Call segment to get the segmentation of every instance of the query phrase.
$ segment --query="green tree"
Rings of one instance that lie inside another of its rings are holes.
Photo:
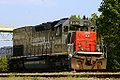
[[[98,17],[96,13],[92,13],[94,14],[91,14],[91,20],[95,25],[97,22]]]
[[[77,20],[75,19],[80,19],[80,15],[72,15],[71,14],[70,19]]]
[[[120,0],[103,0],[101,3],[101,5],[99,9],[99,10],[101,13],[101,14],[97,21],[98,28],[98,32],[103,36],[104,40],[104,45],[105,43],[108,49],[108,68],[117,69],[119,68],[120,70]]]

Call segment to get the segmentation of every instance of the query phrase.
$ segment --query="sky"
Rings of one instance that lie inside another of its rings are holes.
[[[0,25],[3,25],[16,28],[21,27],[33,25],[37,25],[42,23],[45,22],[57,20],[63,18],[70,17],[72,15],[80,15],[82,17],[84,15],[90,17],[91,14],[93,13],[97,13],[99,15],[98,9],[102,0],[0,0]]]
[[[75,14],[76,15],[80,15],[82,17],[84,15],[89,16],[93,13],[95,13],[99,14],[98,9],[100,5],[101,1],[102,0],[0,0],[0,24],[12,27],[21,27],[30,25],[34,25],[49,21],[57,20],[66,17],[70,17],[70,16]]]

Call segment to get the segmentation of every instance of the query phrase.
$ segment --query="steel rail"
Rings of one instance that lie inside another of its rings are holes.
[[[0,77],[7,77],[12,76],[19,77],[17,76],[21,77],[28,76],[33,77],[37,76],[38,77],[66,77],[70,76],[75,77],[73,76],[78,77],[101,77],[99,78],[113,77],[120,78],[120,72],[52,72],[54,73],[50,72],[52,73],[0,73]]]

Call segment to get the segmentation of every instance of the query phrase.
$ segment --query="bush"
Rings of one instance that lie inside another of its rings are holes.
[[[8,69],[8,60],[6,56],[0,56],[0,72],[7,71]]]

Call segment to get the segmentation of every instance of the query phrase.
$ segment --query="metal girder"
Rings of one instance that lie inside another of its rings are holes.
[[[10,27],[8,27],[0,25],[0,32],[13,32],[14,28]]]
[[[9,32],[0,32],[0,41],[12,41],[13,35],[13,33]]]
[[[0,41],[12,41],[12,37],[14,36],[12,36],[14,28],[10,27],[8,27],[0,25]]]

